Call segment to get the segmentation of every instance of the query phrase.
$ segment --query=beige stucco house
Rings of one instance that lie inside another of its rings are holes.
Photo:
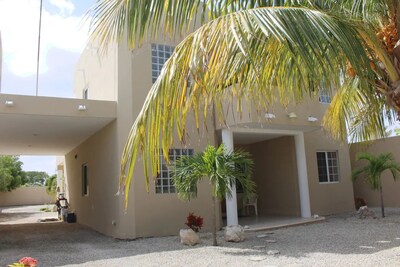
[[[150,186],[150,191],[146,192],[143,172],[140,162],[135,172],[135,179],[131,188],[128,209],[125,211],[124,198],[116,195],[118,190],[119,164],[126,138],[133,122],[140,110],[148,92],[159,73],[163,64],[171,54],[176,43],[161,39],[131,51],[124,45],[110,46],[106,54],[99,55],[98,47],[90,46],[85,49],[76,67],[74,89],[75,95],[85,101],[110,101],[116,104],[115,119],[65,154],[65,175],[68,186],[70,203],[77,215],[78,221],[108,235],[120,238],[133,238],[147,236],[176,234],[179,228],[183,228],[185,219],[190,211],[205,217],[206,229],[210,229],[211,207],[210,186],[205,182],[200,185],[198,197],[187,203],[178,200],[167,166],[161,166],[162,171]],[[218,122],[208,121],[207,131],[203,130],[198,134],[193,124],[189,123],[189,139],[184,147],[178,142],[170,151],[170,158],[174,159],[184,154],[191,154],[203,150],[207,144],[217,145],[223,143],[229,148],[243,148],[253,155],[256,165],[253,179],[257,182],[258,205],[259,216],[287,215],[302,217],[310,217],[314,214],[324,215],[354,210],[353,188],[350,178],[350,160],[347,145],[341,145],[330,139],[321,128],[320,122],[330,98],[325,95],[285,109],[277,107],[270,113],[261,113],[249,107],[242,119],[233,119],[240,117],[235,112],[228,114],[227,125],[221,126]],[[227,199],[220,207],[220,220],[226,214],[228,224],[238,224],[238,216],[243,215],[242,197],[239,187],[233,199]]]
[[[119,163],[128,132],[163,64],[171,54],[176,44],[169,40],[160,39],[132,51],[123,45],[109,46],[106,54],[100,54],[97,46],[88,46],[82,54],[74,73],[74,91],[77,99],[68,99],[0,94],[0,154],[60,155],[64,159],[58,161],[58,173],[61,191],[66,191],[72,210],[76,213],[78,222],[105,234],[118,238],[132,238],[163,235],[174,235],[183,226],[189,211],[204,217],[206,230],[211,228],[211,205],[210,186],[205,181],[200,185],[198,197],[189,202],[183,202],[178,199],[167,166],[163,165],[159,176],[146,193],[142,164],[137,164],[134,181],[131,188],[128,208],[125,209],[124,197],[118,194]],[[321,128],[320,123],[329,101],[329,96],[321,95],[285,109],[277,107],[272,111],[261,113],[249,106],[241,120],[232,109],[227,116],[227,125],[222,126],[217,122],[208,120],[207,131],[203,129],[199,135],[192,122],[188,124],[189,139],[184,147],[178,142],[170,151],[170,159],[201,151],[209,144],[217,145],[223,142],[229,149],[242,148],[251,153],[255,162],[254,179],[257,185],[258,205],[258,216],[288,215],[307,218],[315,214],[324,215],[353,210],[354,206],[348,145],[340,145],[328,137]],[[234,197],[223,202],[218,209],[220,225],[224,224],[222,217],[226,215],[227,224],[237,224],[239,216],[243,214],[242,195],[239,188],[233,188]]]

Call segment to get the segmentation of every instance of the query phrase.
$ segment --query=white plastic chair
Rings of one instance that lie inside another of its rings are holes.
[[[258,213],[257,202],[258,197],[257,195],[253,195],[253,196],[248,197],[244,199],[245,201],[243,205],[243,206],[245,210],[246,214],[249,214],[249,207],[254,207],[256,217],[257,215],[258,217]]]

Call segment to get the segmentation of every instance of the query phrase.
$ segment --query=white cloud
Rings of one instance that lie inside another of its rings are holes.
[[[71,15],[74,10],[74,5],[71,1],[67,0],[49,0],[49,2],[53,5],[57,7],[62,14],[67,14]]]
[[[36,73],[39,12],[40,0],[0,0],[0,27],[3,50],[3,67],[8,69],[12,73],[21,77],[26,77],[37,74]],[[48,69],[46,62],[46,57],[47,53],[50,49],[55,48],[71,52],[77,53],[81,52],[87,40],[88,25],[84,21],[81,16],[65,16],[65,11],[72,12],[74,7],[70,0],[51,0],[52,4],[58,6],[60,11],[51,13],[44,7],[42,15],[42,21],[40,69],[41,74],[45,73]]]

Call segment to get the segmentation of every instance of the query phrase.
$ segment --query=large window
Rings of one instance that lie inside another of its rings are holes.
[[[83,196],[87,196],[89,195],[89,191],[88,174],[88,168],[87,164],[83,164],[82,167],[82,194]]]
[[[153,44],[151,45],[152,51],[152,82],[154,83],[157,79],[161,72],[161,70],[164,64],[171,56],[174,49],[174,47],[166,45],[157,44]]]
[[[338,162],[337,151],[318,151],[317,154],[318,171],[319,181],[321,183],[338,182],[339,180]]]
[[[160,173],[158,174],[155,187],[156,193],[162,194],[167,193],[174,193],[176,192],[175,187],[172,182],[172,176],[161,150],[160,159]],[[193,149],[170,149],[168,153],[169,161],[170,159],[170,164],[174,164],[175,160],[176,160],[182,156],[191,156],[195,153]]]

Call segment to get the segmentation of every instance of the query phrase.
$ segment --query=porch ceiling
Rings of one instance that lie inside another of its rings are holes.
[[[78,145],[111,122],[116,118],[116,103],[111,101],[100,101],[41,97],[8,95],[0,94],[0,154],[5,155],[64,155]],[[79,110],[79,105],[85,105],[86,111]],[[5,105],[5,101],[13,101],[12,105]]]

